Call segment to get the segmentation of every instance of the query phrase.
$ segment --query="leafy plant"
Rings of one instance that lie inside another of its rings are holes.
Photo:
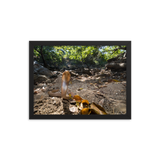
[[[88,69],[91,65],[98,65],[102,67],[103,66],[106,64],[108,60],[117,56],[122,53],[126,52],[126,46],[118,46],[114,45],[116,46],[35,46],[34,49],[34,55],[42,61],[47,61],[55,65],[60,65],[65,63],[66,59],[71,59],[75,60],[75,63],[79,63],[83,65],[87,65]]]

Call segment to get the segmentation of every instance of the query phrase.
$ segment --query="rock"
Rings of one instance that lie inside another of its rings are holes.
[[[53,71],[52,73],[55,75],[56,74],[58,74],[58,71]]]
[[[51,83],[52,82],[51,79],[49,79],[45,81],[47,82],[45,83]]]
[[[122,70],[126,70],[126,63],[116,63],[112,62],[114,63],[109,63],[105,66],[109,69],[113,69]]]
[[[115,100],[116,101],[112,102],[112,105],[113,113],[120,113],[125,114],[126,112],[126,101],[124,100]]]
[[[78,74],[77,73],[71,72],[70,71],[71,76],[76,76],[77,78]]]
[[[55,74],[51,76],[49,77],[51,78],[56,78],[58,76]]]
[[[52,76],[52,72],[48,69],[39,64],[37,61],[34,61],[33,66],[34,70],[34,74],[44,75],[48,77]]]
[[[104,103],[104,99],[102,99],[99,101],[99,105],[103,107]]]
[[[38,75],[34,74],[34,83],[38,83],[36,82],[40,83],[45,81],[49,79],[44,75]]]
[[[83,74],[92,75],[91,71],[87,68],[81,68],[81,71],[79,71]]]

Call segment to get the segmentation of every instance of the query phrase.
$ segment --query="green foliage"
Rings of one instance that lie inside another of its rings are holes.
[[[120,54],[124,53],[126,50],[126,46],[118,46],[114,45],[116,46],[108,46],[102,47],[102,54],[105,54],[105,59],[108,60],[113,58],[119,55]]]
[[[85,64],[89,66],[88,67],[91,65],[98,65],[103,66],[108,62],[106,61],[117,56],[120,54],[124,53],[126,50],[126,46],[119,46],[115,45],[113,46],[43,46],[42,50],[43,56],[44,54],[44,59],[55,65],[59,65],[64,63],[65,61],[65,59],[73,59],[81,63],[81,64]],[[35,46],[34,49],[34,55],[37,57],[41,57],[40,50],[41,46]]]

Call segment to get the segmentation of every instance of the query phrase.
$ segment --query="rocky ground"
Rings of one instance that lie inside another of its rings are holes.
[[[79,69],[69,70],[71,74],[71,78],[72,84],[69,84],[68,89],[68,94],[72,92],[72,95],[79,95],[83,99],[87,99],[91,103],[93,102],[102,106],[105,110],[107,114],[126,114],[126,70],[120,71],[114,71],[110,69],[106,68],[103,69],[99,68],[94,68],[90,70],[84,68],[83,70]],[[77,108],[77,109],[73,111],[69,109],[73,106],[76,106],[76,103],[72,100],[65,100],[60,97],[49,97],[48,91],[53,90],[56,92],[60,92],[61,84],[61,79],[63,71],[51,71],[45,68],[36,62],[34,64],[34,115],[63,115],[67,114],[76,115],[81,114],[81,110]]]

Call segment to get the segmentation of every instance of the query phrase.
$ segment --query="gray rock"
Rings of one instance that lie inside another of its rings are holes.
[[[44,75],[38,75],[34,74],[34,83],[39,82],[37,83],[43,82],[49,79]]]
[[[43,75],[48,76],[46,77],[52,76],[52,72],[48,69],[39,64],[37,61],[34,61],[33,66],[34,70],[34,74]]]

